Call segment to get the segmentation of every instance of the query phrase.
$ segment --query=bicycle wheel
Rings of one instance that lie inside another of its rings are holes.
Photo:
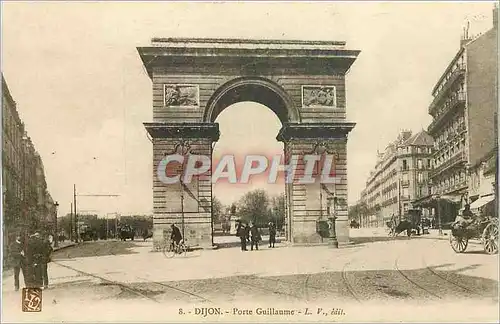
[[[176,251],[175,250],[173,244],[166,244],[164,247],[163,252],[164,256],[168,258],[170,258],[174,257]]]
[[[180,244],[178,247],[177,251],[176,252],[181,256],[186,256],[187,252],[187,248],[185,244]]]

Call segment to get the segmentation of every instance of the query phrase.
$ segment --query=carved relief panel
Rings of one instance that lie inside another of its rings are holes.
[[[179,84],[164,84],[164,107],[199,107],[199,85]]]
[[[307,108],[335,108],[337,105],[336,90],[335,86],[309,85],[302,85],[302,107]]]

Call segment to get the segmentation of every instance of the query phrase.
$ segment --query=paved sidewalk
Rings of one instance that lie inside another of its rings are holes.
[[[350,229],[350,237],[377,237],[388,236],[388,232],[387,228],[378,227],[380,228],[370,228]],[[451,230],[442,230],[442,235],[439,234],[439,230],[435,229],[430,229],[428,234],[421,235],[415,237],[431,239],[449,240],[449,237]]]
[[[77,245],[78,244],[73,242],[67,241],[63,242],[59,242],[59,246],[57,247],[55,247],[53,246],[54,251],[56,251],[73,246]],[[5,268],[7,269],[3,269],[2,275],[2,279],[13,276],[13,270],[10,268]]]
[[[429,234],[423,235],[420,237],[427,238],[436,239],[449,240],[449,236],[451,235],[451,230],[442,230],[442,234],[439,234],[439,230],[435,229],[431,229],[430,231],[429,229]]]
[[[219,248],[223,248],[236,247],[240,246],[241,242],[239,237],[237,237],[234,235],[227,235],[223,236],[214,236],[213,240],[215,245]],[[262,240],[259,244],[259,246],[266,245],[268,245],[269,241],[269,236],[267,235],[262,235]],[[284,241],[285,241],[284,237],[276,237],[276,243],[280,243]],[[248,241],[248,245],[250,244]]]

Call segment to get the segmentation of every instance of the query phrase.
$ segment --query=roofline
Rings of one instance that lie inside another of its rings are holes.
[[[2,71],[1,75],[2,83],[2,93],[5,93],[6,97],[15,105],[16,104],[15,101],[12,96],[10,92],[10,90],[7,84],[4,76]]]
[[[444,71],[439,79],[435,85],[432,90],[433,97],[437,89],[445,77],[449,72],[454,64],[463,53],[465,50],[465,46],[462,46],[461,48],[454,57]]]
[[[151,39],[152,43],[158,42],[165,43],[190,43],[205,44],[209,43],[230,44],[266,44],[270,45],[274,44],[285,45],[318,45],[341,46],[345,46],[347,42],[343,41],[324,41],[316,40],[312,41],[296,40],[288,40],[266,39],[224,38],[158,38],[156,37]]]
[[[437,88],[449,71],[460,55],[465,51],[466,47],[467,47],[471,45],[486,35],[496,30],[494,27],[485,32],[480,34],[466,42],[457,53],[453,59],[447,67],[445,71],[442,75],[439,80],[434,87],[432,91],[433,95],[437,89]]]
[[[229,47],[219,48],[206,46],[206,47],[173,46],[169,47],[152,46],[136,47],[141,57],[150,56],[185,56],[208,57],[221,57],[225,56],[246,57],[259,57],[292,58],[329,58],[333,59],[338,58],[356,59],[361,51],[359,50],[350,50],[342,48],[333,48],[327,49],[323,48],[317,49],[307,48],[245,48]],[[200,52],[205,50],[206,53]],[[220,53],[212,53],[217,51]],[[272,53],[272,51],[277,53]]]
[[[136,48],[138,52],[150,78],[152,77],[151,64],[159,58],[175,57],[204,58],[232,58],[249,59],[260,58],[298,60],[309,59],[332,60],[338,60],[345,61],[342,66],[343,73],[347,72],[360,54],[361,50],[350,50],[335,44],[343,44],[346,42],[310,41],[287,41],[216,39],[215,43],[211,43],[212,39],[169,39],[162,39],[166,46],[160,46],[163,44],[154,44],[147,46],[140,46]],[[284,46],[285,44],[299,46]]]

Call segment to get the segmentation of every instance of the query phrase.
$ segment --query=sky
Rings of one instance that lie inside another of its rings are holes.
[[[346,78],[347,119],[357,123],[348,140],[348,201],[353,204],[358,198],[370,171],[374,167],[377,149],[383,150],[403,128],[417,132],[426,128],[431,119],[427,112],[433,87],[459,48],[459,42],[466,22],[470,20],[470,34],[478,34],[492,27],[492,2],[435,3],[423,2],[396,3],[340,2],[277,3],[261,2],[234,3],[144,2],[2,2],[2,38],[1,67],[28,133],[43,160],[49,192],[60,203],[59,215],[69,212],[74,183],[79,194],[118,194],[116,198],[78,197],[79,211],[109,212],[152,214],[152,147],[142,123],[152,120],[152,85],[141,63],[136,47],[149,45],[152,37],[190,37],[321,40],[344,40],[349,48],[362,51]],[[278,119],[268,108],[255,103],[239,103],[229,107],[219,115],[221,137],[214,152],[237,150],[252,152],[256,148],[267,151],[281,150],[282,145],[274,139],[281,125]],[[260,187],[279,193],[283,185],[252,184],[245,186],[216,185],[213,192],[225,203],[230,203],[249,190]]]

